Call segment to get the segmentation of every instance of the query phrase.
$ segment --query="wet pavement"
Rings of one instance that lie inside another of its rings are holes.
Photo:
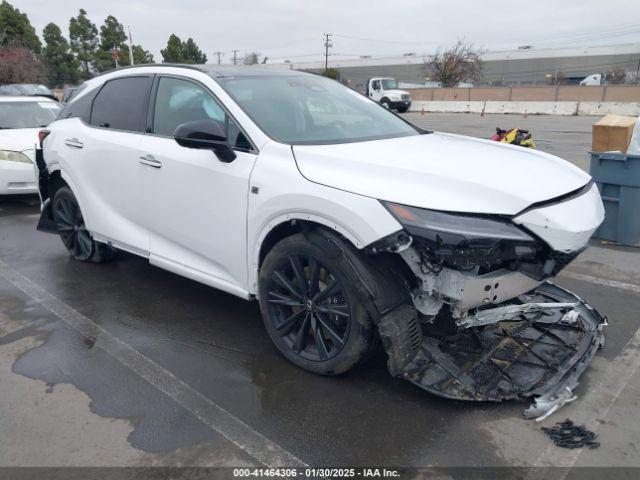
[[[4,200],[0,204],[0,431],[0,465],[277,465],[284,457],[290,464],[324,466],[403,466],[640,465],[640,420],[637,415],[639,378],[640,251],[632,249],[604,249],[595,244],[556,281],[584,298],[609,318],[606,345],[583,377],[577,393],[581,398],[541,425],[549,426],[568,417],[601,429],[601,448],[582,452],[560,452],[539,429],[540,425],[521,417],[527,402],[472,404],[438,398],[387,374],[383,351],[366,364],[340,377],[321,377],[300,370],[280,356],[264,330],[256,303],[247,302],[149,265],[145,260],[123,253],[113,262],[97,265],[71,261],[58,237],[35,231],[39,211],[36,199]]]

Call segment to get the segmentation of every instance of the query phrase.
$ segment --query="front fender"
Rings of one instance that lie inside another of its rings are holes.
[[[317,223],[339,233],[359,249],[403,228],[378,200],[312,182],[305,178],[298,169],[290,147],[276,142],[268,142],[262,148],[251,176],[247,220],[247,259],[248,275],[247,290],[253,293],[257,292],[258,271],[261,247],[269,232],[283,223],[293,220],[303,220]]]

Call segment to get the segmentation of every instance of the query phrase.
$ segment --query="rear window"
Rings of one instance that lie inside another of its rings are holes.
[[[151,77],[146,76],[115,79],[107,82],[96,96],[93,104],[90,123],[95,126],[119,130],[139,132],[144,132]]]
[[[56,119],[60,108],[58,104],[54,102],[41,101],[25,102],[0,102],[0,129],[34,128],[47,126],[51,122]]]

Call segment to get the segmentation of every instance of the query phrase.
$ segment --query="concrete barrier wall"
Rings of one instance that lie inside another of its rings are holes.
[[[602,86],[562,86],[558,88],[556,101],[591,101],[596,102],[603,101],[606,87]]]
[[[571,101],[549,102],[542,101],[538,102],[534,101],[413,101],[410,111],[417,112],[461,113],[475,113],[479,114],[483,112],[489,114],[522,114],[541,115],[545,114],[556,115],[603,115],[611,113],[621,115],[640,116],[640,102],[589,102]]]
[[[608,102],[636,102],[640,101],[640,86],[635,87],[625,86],[607,86],[604,96],[603,101]]]
[[[555,101],[556,97],[556,87],[548,87],[513,87],[510,99],[513,101],[530,101],[534,102],[545,101]]]
[[[469,100],[474,101],[509,101],[511,98],[511,89],[509,88],[483,87],[469,88]]]
[[[434,89],[432,99],[435,101],[460,101],[469,100],[469,88],[442,88],[440,89]]]
[[[522,87],[485,87],[463,88],[436,88],[408,89],[412,96],[413,101],[509,101],[554,102],[570,101],[591,102],[640,102],[640,85],[577,86],[573,85],[562,85],[558,86]]]

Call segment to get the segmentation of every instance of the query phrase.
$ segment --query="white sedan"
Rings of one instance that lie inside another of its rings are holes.
[[[56,118],[60,108],[59,104],[55,101],[45,97],[11,96],[0,96],[0,195],[19,194],[33,194],[38,193],[36,174],[33,163],[36,145],[38,141],[38,132],[42,127],[46,126]]]

